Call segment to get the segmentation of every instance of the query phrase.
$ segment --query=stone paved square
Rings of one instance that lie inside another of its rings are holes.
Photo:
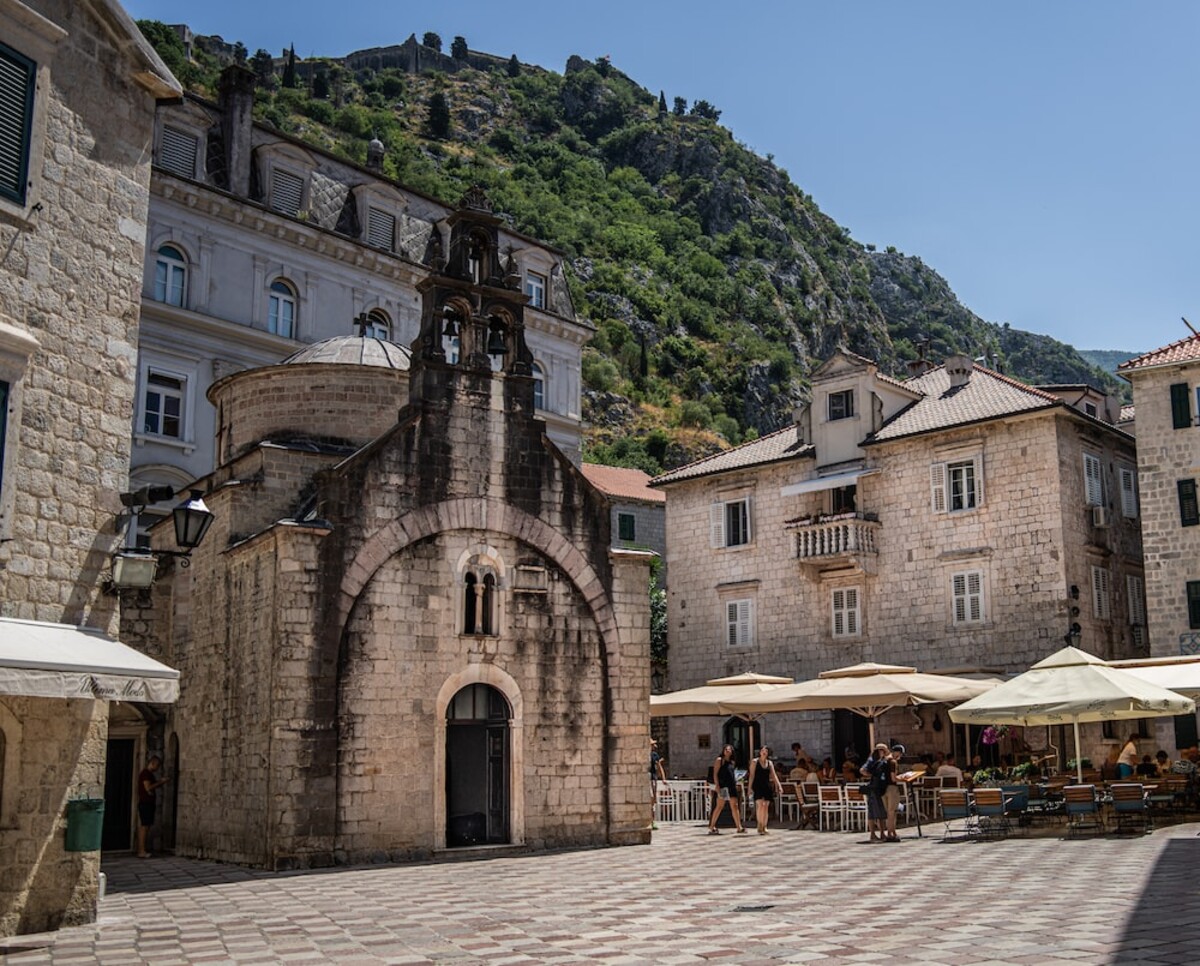
[[[940,842],[940,823],[919,839],[908,829],[899,845],[867,845],[861,833],[772,831],[769,836],[706,835],[702,826],[669,825],[654,833],[652,845],[409,865],[376,866],[282,874],[169,857],[105,859],[110,889],[95,925],[14,938],[1,947],[7,963],[243,963],[448,964],[462,966],[538,963],[672,964],[909,963],[985,966],[1039,964],[1192,963],[1200,936],[1200,824],[1161,827],[1151,834],[1066,841],[1057,832],[985,842]]]

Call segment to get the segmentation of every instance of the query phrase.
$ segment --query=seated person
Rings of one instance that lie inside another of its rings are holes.
[[[827,757],[823,759],[821,766],[817,771],[817,780],[822,784],[832,784],[836,782],[837,772],[833,765],[831,758]]]
[[[1139,777],[1152,778],[1158,777],[1159,772],[1157,766],[1149,754],[1145,754],[1135,770],[1135,774]]]
[[[963,771],[955,763],[953,756],[946,756],[943,762],[934,773],[935,777],[943,778],[948,777],[957,779],[961,785],[964,778]]]
[[[788,773],[787,778],[790,781],[805,781],[809,772],[807,761],[802,757],[798,757],[794,766]]]
[[[1194,775],[1196,771],[1196,764],[1192,757],[1198,753],[1196,748],[1185,749],[1181,754],[1181,757],[1172,764],[1171,768],[1172,774]]]
[[[850,758],[846,758],[843,763],[841,771],[842,777],[846,782],[858,782],[860,779],[860,767],[857,761]]]
[[[1159,750],[1156,755],[1155,764],[1158,770],[1158,777],[1165,777],[1172,772],[1172,764],[1165,750]]]

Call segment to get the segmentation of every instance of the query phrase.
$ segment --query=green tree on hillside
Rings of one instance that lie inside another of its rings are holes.
[[[289,89],[294,89],[296,86],[296,77],[295,60],[294,43],[289,48],[288,56],[284,68],[282,80],[282,86]]]
[[[440,53],[442,49],[442,41],[439,35],[433,32],[426,32],[423,36],[421,43],[424,46]]]
[[[701,99],[694,102],[690,112],[692,115],[711,120],[715,122],[719,120],[721,112],[706,100]]]
[[[250,68],[254,71],[259,86],[267,88],[273,87],[275,79],[273,57],[264,49],[258,48],[250,62]]]
[[[248,52],[244,44],[240,40],[233,45],[233,57],[236,64],[245,66]]]
[[[664,91],[660,91],[659,104],[658,111],[660,116],[664,116],[668,113],[668,109]]]
[[[438,90],[429,98],[428,105],[427,131],[432,138],[445,139],[450,135],[450,110],[446,95]]]
[[[452,58],[456,60],[463,61],[467,60],[469,51],[468,45],[464,37],[460,36],[455,36],[452,42],[450,50]]]
[[[686,98],[676,96],[673,100],[673,112],[675,116],[684,116],[687,111],[687,102]]]
[[[514,79],[520,75],[521,71],[520,63],[514,53],[510,58],[506,70],[507,76]]]
[[[313,75],[312,86],[312,97],[322,100],[327,100],[330,92],[329,77],[325,66],[318,67]]]

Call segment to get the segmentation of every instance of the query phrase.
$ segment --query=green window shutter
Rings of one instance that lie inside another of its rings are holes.
[[[32,61],[0,42],[0,195],[23,205],[26,198],[36,64]]]
[[[1188,428],[1192,425],[1190,401],[1190,392],[1188,384],[1184,383],[1170,385],[1171,404],[1173,428],[1177,429]]]
[[[1185,527],[1200,525],[1200,505],[1197,500],[1197,485],[1195,479],[1186,479],[1177,481],[1177,486],[1181,520],[1181,525]]]
[[[1200,581],[1189,581],[1187,584],[1187,598],[1189,622],[1189,627],[1193,629],[1200,629]]]

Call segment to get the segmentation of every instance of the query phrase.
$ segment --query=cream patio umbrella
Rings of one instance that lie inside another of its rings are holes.
[[[949,715],[954,722],[966,724],[1015,724],[1024,726],[1072,723],[1073,727],[1078,781],[1082,782],[1082,774],[1079,723],[1193,713],[1195,709],[1194,701],[1108,664],[1101,659],[1069,645],[1032,666],[1029,670],[950,710]]]
[[[869,723],[871,745],[875,744],[874,719],[891,708],[927,703],[953,703],[967,700],[996,686],[995,679],[972,679],[919,672],[912,667],[867,663],[821,672],[817,678],[780,687],[756,694],[731,696],[721,702],[721,709],[727,713],[761,714],[770,712],[845,709],[866,717]]]
[[[1111,666],[1151,683],[1194,699],[1200,696],[1200,656],[1169,656],[1167,657],[1132,659],[1109,662]]]
[[[724,706],[726,701],[768,693],[772,690],[792,683],[792,678],[747,672],[734,676],[708,680],[705,685],[650,697],[650,713],[652,717],[700,716],[730,714]]]

